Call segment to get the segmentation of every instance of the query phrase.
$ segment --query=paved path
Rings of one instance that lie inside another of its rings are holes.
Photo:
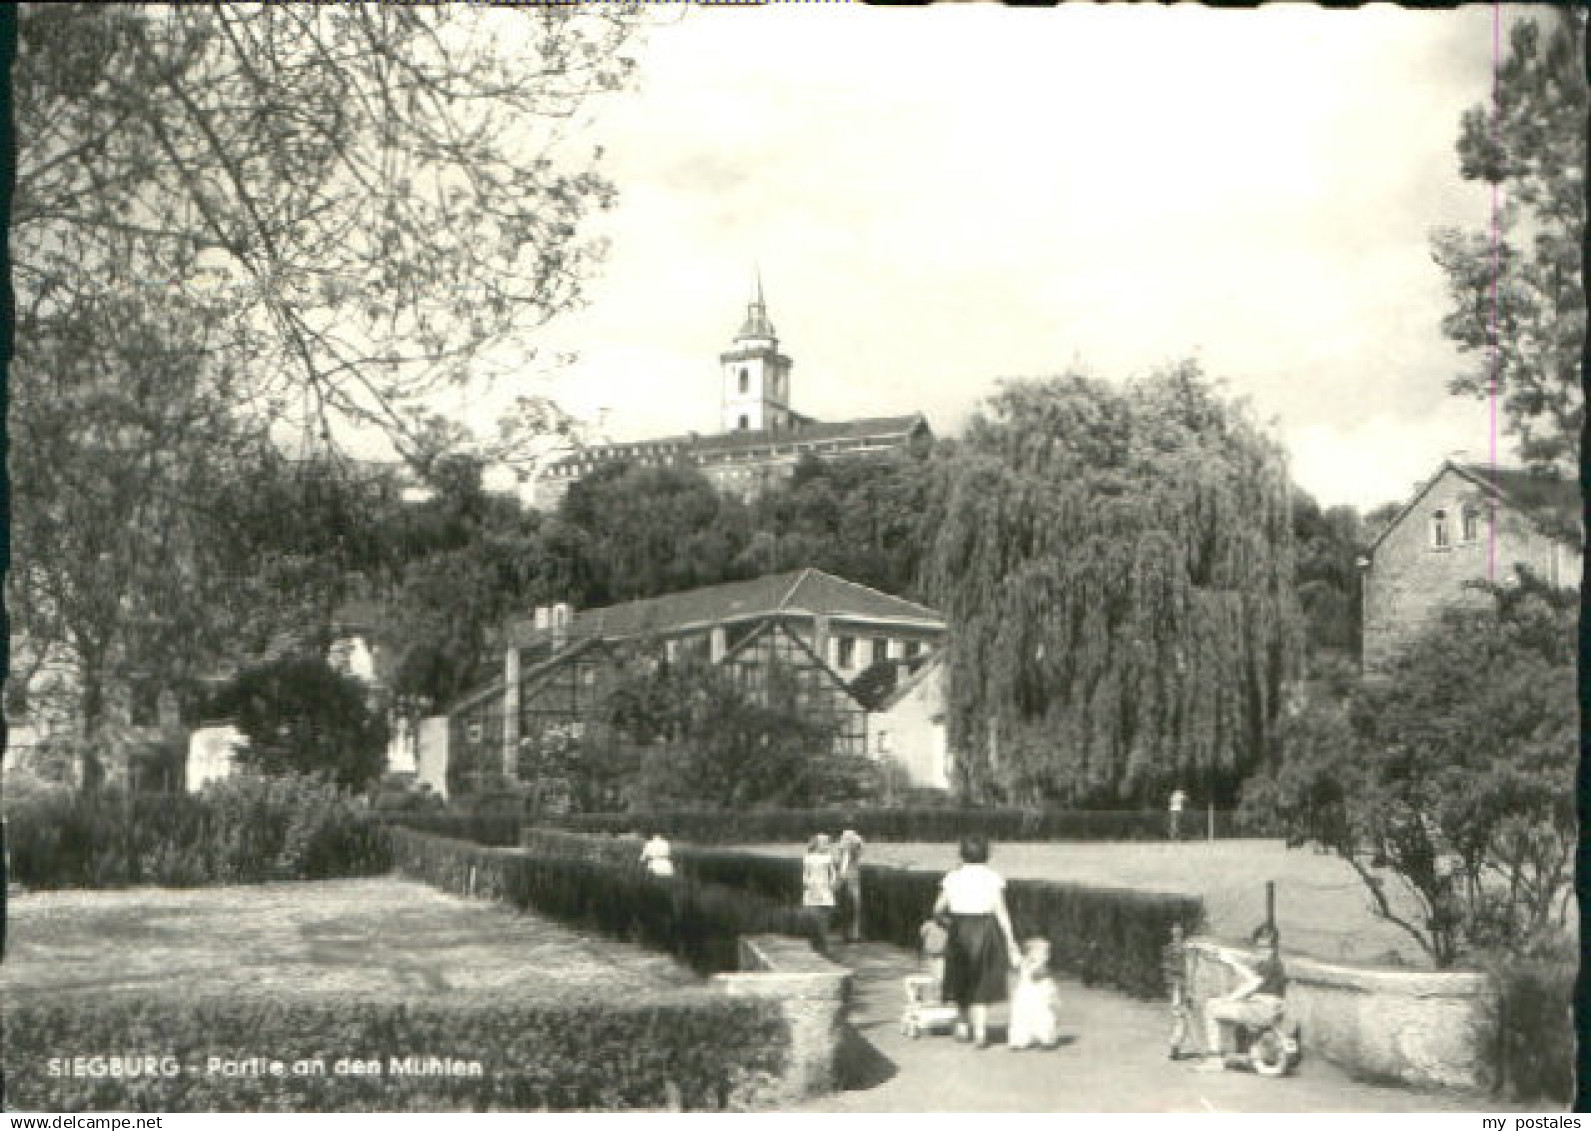
[[[946,1037],[907,1038],[900,1033],[901,978],[915,969],[913,957],[899,949],[875,942],[842,947],[836,957],[854,970],[852,1021],[860,1039],[846,1052],[850,1089],[809,1103],[796,1110],[858,1112],[1284,1112],[1288,1111],[1465,1112],[1527,1110],[1486,1097],[1357,1084],[1339,1070],[1307,1055],[1297,1075],[1279,1081],[1240,1072],[1211,1071],[1198,1061],[1171,1062],[1166,1056],[1167,1008],[1068,980],[1061,982],[1063,1043],[1057,1050],[1013,1052],[999,1043],[983,1051]],[[994,1012],[993,1026],[1003,1034],[1004,1010]]]

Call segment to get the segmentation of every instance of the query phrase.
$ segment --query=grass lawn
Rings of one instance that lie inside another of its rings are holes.
[[[673,959],[484,902],[454,897],[416,882],[382,878],[180,890],[151,888],[111,891],[36,892],[12,897],[7,907],[7,946],[0,984],[10,1001],[73,994],[100,995],[180,987],[183,993],[248,996],[398,996],[409,1001],[462,994],[532,998],[606,986],[624,992],[696,985],[697,977]]]
[[[1279,840],[1220,840],[1177,843],[997,843],[990,864],[1008,878],[1063,880],[1093,885],[1196,894],[1204,899],[1211,934],[1230,939],[1242,938],[1265,919],[1265,881],[1276,881],[1276,911],[1285,950],[1329,961],[1429,965],[1419,947],[1402,929],[1374,918],[1363,883],[1345,862],[1309,848],[1289,849]],[[905,843],[868,843],[865,862],[944,872],[958,861],[955,844]],[[752,851],[800,855],[798,845],[745,845]]]

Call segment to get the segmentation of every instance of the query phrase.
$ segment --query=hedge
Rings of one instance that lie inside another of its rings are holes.
[[[747,811],[701,810],[642,813],[596,814],[541,818],[538,825],[578,832],[616,834],[661,832],[668,837],[700,844],[804,843],[816,832],[835,834],[846,828],[855,828],[868,840],[886,842],[955,842],[965,835],[978,834],[1000,841],[1128,841],[1165,840],[1168,816],[1162,810],[1096,811],[1047,809],[923,807],[919,808],[853,808]],[[1243,825],[1234,811],[1216,813],[1216,835],[1223,838],[1266,834]],[[1206,814],[1192,809],[1184,814],[1184,835],[1199,839],[1206,834]]]
[[[1499,989],[1499,1088],[1506,1086],[1517,1100],[1544,1098],[1567,1104],[1574,1099],[1577,1048],[1574,1018],[1574,1001],[1577,967],[1572,961],[1512,963],[1492,970]]]
[[[326,1001],[81,997],[8,1005],[6,1020],[6,1098],[8,1110],[60,1112],[99,1111],[471,1111],[689,1109],[743,1109],[764,1102],[788,1055],[790,1035],[776,1004],[693,990],[614,1000],[514,1002],[469,998],[424,1005],[380,1000]],[[482,1075],[395,1073],[393,1062],[412,1057],[479,1061]],[[155,1058],[153,1076],[103,1075],[115,1055]],[[229,1075],[209,1070],[211,1058],[242,1063],[262,1059],[258,1074]],[[381,1071],[355,1075],[336,1072],[340,1058],[377,1063]],[[294,1061],[323,1067],[321,1074],[293,1074]],[[282,1061],[283,1075],[272,1075],[268,1061]]]
[[[1203,902],[1196,896],[1103,888],[1061,882],[1014,880],[1007,885],[1008,904],[1019,938],[1045,936],[1051,941],[1053,962],[1090,983],[1104,983],[1145,999],[1164,996],[1160,958],[1172,923],[1179,922],[1192,932],[1203,921]],[[802,862],[796,855],[781,857],[677,844],[671,853],[681,875],[705,885],[737,891],[760,904],[793,910],[801,904]],[[916,949],[921,927],[936,901],[941,874],[864,864],[862,927],[867,939]],[[607,867],[639,874],[639,842],[631,838],[601,838],[543,829],[526,829],[523,842],[528,852],[541,859],[604,861]]]
[[[371,812],[366,819],[395,827],[407,828],[436,835],[493,847],[510,847],[519,843],[520,831],[526,821],[522,816],[500,814],[423,813],[393,812]]]
[[[382,874],[391,867],[385,828],[360,818],[360,810],[336,788],[307,777],[242,775],[209,785],[199,794],[127,794],[114,792],[42,795],[6,806],[10,879],[30,889],[109,888],[145,884],[178,887],[288,879],[319,879]]]
[[[678,877],[660,880],[637,866],[568,857],[542,857],[475,845],[402,828],[391,830],[397,871],[455,893],[485,896],[562,921],[673,954],[701,974],[736,971],[740,935],[775,933],[804,938],[820,948],[824,944],[815,924],[798,906],[759,898],[744,891]]]

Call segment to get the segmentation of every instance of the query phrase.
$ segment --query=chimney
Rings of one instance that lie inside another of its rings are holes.
[[[572,623],[572,607],[566,603],[559,603],[552,606],[550,610],[550,629],[554,649],[561,648],[568,640]]]

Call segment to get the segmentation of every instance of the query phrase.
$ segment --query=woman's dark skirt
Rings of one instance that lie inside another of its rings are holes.
[[[943,989],[944,999],[964,1008],[976,1004],[989,1004],[1006,1001],[1008,994],[1009,952],[995,916],[989,915],[952,915],[946,949]]]

